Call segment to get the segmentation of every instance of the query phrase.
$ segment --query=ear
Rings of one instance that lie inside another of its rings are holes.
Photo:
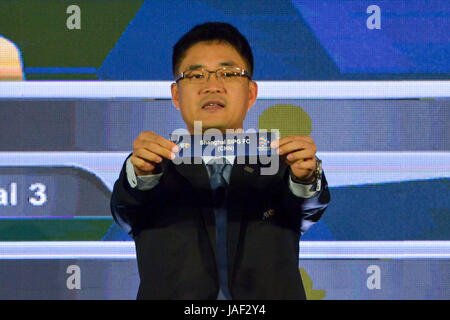
[[[178,87],[177,83],[172,83],[171,86],[172,101],[174,105],[177,110],[180,110],[179,103],[179,96]]]
[[[250,110],[256,101],[257,97],[258,89],[257,83],[253,81],[249,81],[249,98],[248,107],[247,111]]]

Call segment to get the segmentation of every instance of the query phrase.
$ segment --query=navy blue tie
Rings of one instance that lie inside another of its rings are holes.
[[[226,167],[231,165],[226,163],[225,159],[211,160],[207,165],[210,175],[210,184],[213,192],[214,208],[216,227],[217,264],[218,266],[220,290],[218,297],[219,301],[223,299],[227,300],[231,299],[231,295],[229,291],[228,284],[227,250],[227,214],[225,200],[228,183],[224,177],[224,171]]]

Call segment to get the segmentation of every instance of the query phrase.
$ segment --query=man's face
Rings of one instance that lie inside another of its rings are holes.
[[[243,122],[248,111],[253,105],[256,100],[257,94],[257,84],[245,77],[241,77],[231,82],[224,82],[216,78],[215,74],[211,73],[208,81],[201,84],[190,83],[188,79],[183,79],[171,85],[172,99],[175,106],[180,111],[188,130],[192,134],[194,130],[194,121],[202,121],[202,125],[203,131],[209,128],[217,128],[223,132],[227,129],[237,129],[243,127]],[[178,71],[182,72],[189,69],[193,69],[201,67],[209,71],[214,71],[225,66],[232,66],[248,70],[240,54],[230,44],[215,42],[210,43],[204,42],[200,42],[188,49]],[[215,102],[219,102],[221,106],[205,106]]]

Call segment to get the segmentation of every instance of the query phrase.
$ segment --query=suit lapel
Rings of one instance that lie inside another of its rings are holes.
[[[201,158],[191,158],[191,163],[182,163],[178,165],[174,165],[175,170],[189,181],[195,189],[204,190],[210,190],[210,186],[208,174],[204,165]]]
[[[176,171],[185,178],[193,187],[196,193],[198,203],[204,203],[207,205],[201,205],[200,207],[203,225],[207,231],[210,242],[210,246],[214,253],[214,256],[217,256],[215,227],[215,221],[211,198],[211,190],[209,178],[205,165],[202,162],[202,158],[191,158],[191,164],[187,164],[183,163],[178,165],[174,165]]]
[[[261,171],[262,165],[257,162],[255,158],[245,157],[245,159],[236,157],[230,179],[230,184],[228,192],[228,224],[227,229],[228,261],[230,268],[229,273],[231,282],[238,267],[237,263],[239,256],[238,248],[242,248],[245,234],[249,219],[258,219],[258,212],[255,212],[254,205],[248,197],[248,191],[252,189],[263,189],[270,185],[274,184],[276,179],[283,179],[285,171],[287,167],[281,157],[279,159],[279,167],[275,176],[262,176]],[[261,212],[261,220],[263,213]]]
[[[229,273],[229,279],[232,281],[236,267],[236,255],[238,249],[242,244],[247,222],[245,218],[245,214],[248,210],[248,206],[251,206],[245,198],[245,192],[248,188],[256,183],[260,170],[259,165],[255,164],[250,164],[248,156],[245,160],[244,164],[240,164],[242,159],[237,157],[234,163],[230,178],[230,183],[228,191],[228,200],[227,212],[228,216],[227,235],[228,265],[230,266]]]

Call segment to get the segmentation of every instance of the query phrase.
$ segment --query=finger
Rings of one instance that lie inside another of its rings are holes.
[[[296,161],[293,165],[293,167],[297,169],[304,170],[313,171],[315,168],[315,159],[308,159],[304,161],[300,160]]]
[[[311,143],[313,142],[313,139],[311,137],[307,136],[297,135],[293,135],[295,136],[290,136],[271,141],[271,146],[272,148],[276,148],[281,146],[287,143],[289,143],[296,140],[303,141]]]
[[[311,150],[315,155],[316,149],[315,143],[311,143],[304,140],[293,140],[284,144],[278,148],[278,154],[282,155],[284,154],[288,154],[297,150]]]
[[[132,156],[140,158],[143,160],[148,162],[159,163],[163,160],[161,156],[153,152],[143,148],[142,148],[134,151]]]
[[[304,150],[294,151],[292,152],[287,154],[286,159],[291,162],[295,162],[298,160],[304,160],[311,159],[315,157],[315,153],[314,150],[310,149],[302,149]]]
[[[171,151],[171,152],[175,153],[179,151],[179,147],[173,142],[169,140],[162,137],[163,136],[156,135],[155,138],[155,142],[162,147],[166,149]]]
[[[133,155],[130,159],[131,163],[132,163],[136,173],[137,174],[141,175],[142,173],[151,172],[156,168],[156,164],[154,164],[144,160],[141,158],[134,156]],[[137,167],[137,171],[136,169]]]
[[[157,144],[164,148],[169,150],[173,152],[178,152],[179,150],[178,146],[173,142],[164,138],[161,136],[151,131],[145,131],[140,133],[138,137],[135,141],[135,148],[137,148],[147,144],[150,142],[156,143]]]
[[[147,142],[144,148],[140,148],[135,151],[142,150],[146,150],[150,152],[170,160],[172,160],[175,158],[175,154],[169,149],[163,147],[155,142]]]

